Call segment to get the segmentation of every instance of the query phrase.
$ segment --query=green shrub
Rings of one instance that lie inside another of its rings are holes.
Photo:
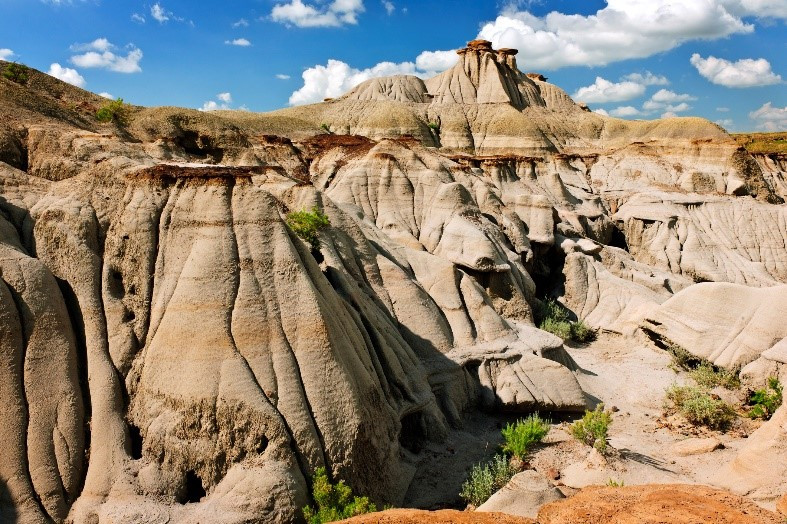
[[[697,368],[689,372],[689,376],[699,385],[703,387],[710,388],[721,386],[730,390],[736,389],[740,387],[740,381],[736,372],[731,371],[718,367],[714,366],[708,362],[702,362]]]
[[[28,72],[28,68],[24,65],[16,63],[9,63],[5,68],[3,72],[3,77],[16,83],[21,84],[25,84],[28,80],[29,76]]]
[[[625,482],[623,480],[617,481],[611,478],[607,481],[606,486],[613,487],[623,487],[625,486]]]
[[[604,411],[604,404],[598,404],[594,411],[590,411],[586,410],[583,419],[575,422],[570,429],[573,437],[603,453],[606,451],[608,430],[613,418],[610,413]]]
[[[596,331],[589,327],[581,320],[575,322],[569,321],[569,314],[568,310],[556,301],[551,299],[544,302],[537,316],[540,317],[539,329],[549,332],[565,340],[572,340],[583,343],[595,340],[596,336]]]
[[[461,490],[460,495],[467,503],[477,507],[484,503],[495,492],[504,486],[517,472],[511,465],[508,459],[503,455],[496,455],[493,460],[485,464],[478,464],[473,467],[468,478],[463,484]]]
[[[427,124],[430,129],[434,131],[439,131],[440,129],[440,124],[435,122],[430,122]]]
[[[109,102],[101,107],[96,113],[96,118],[101,122],[114,122],[119,125],[127,125],[128,121],[128,108],[121,97],[117,99]]]
[[[291,229],[301,238],[310,244],[313,249],[317,249],[319,246],[318,231],[331,225],[327,216],[324,214],[315,206],[311,211],[302,210],[288,213],[286,220]]]
[[[697,357],[681,346],[676,344],[671,344],[667,347],[667,351],[672,355],[672,365],[685,371],[690,371],[698,367],[703,363],[703,359]]]
[[[590,342],[596,339],[597,334],[595,330],[589,327],[581,320],[570,323],[570,329],[571,339],[577,342],[583,343]]]
[[[319,524],[337,521],[363,514],[377,511],[375,504],[371,503],[367,497],[361,497],[353,496],[351,488],[341,481],[334,485],[329,480],[325,468],[318,468],[313,477],[312,497],[317,507],[308,506],[303,508],[304,515],[309,524]]]
[[[321,123],[320,128],[324,131],[330,134],[332,133],[328,124],[326,123]]]
[[[702,387],[673,385],[667,391],[667,398],[680,413],[692,424],[705,426],[711,429],[726,429],[736,417],[733,407],[719,398],[712,396],[708,390]]]
[[[531,446],[542,441],[548,433],[550,429],[550,421],[545,420],[540,418],[538,414],[532,414],[525,419],[519,419],[514,424],[508,423],[502,431],[505,442],[503,446],[503,451],[521,459],[523,459]]]
[[[777,377],[770,377],[766,388],[755,391],[751,396],[748,403],[753,406],[748,413],[749,418],[760,418],[768,421],[782,403],[782,399],[783,387]]]

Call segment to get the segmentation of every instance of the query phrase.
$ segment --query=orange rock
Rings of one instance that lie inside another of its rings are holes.
[[[777,502],[776,507],[777,511],[783,515],[787,516],[787,494],[784,494]]]
[[[448,510],[430,511],[407,509],[394,509],[355,517],[341,522],[349,524],[470,524],[537,524],[532,519],[499,513],[494,513]]]
[[[618,488],[594,486],[583,489],[573,497],[545,505],[539,510],[538,519],[539,524],[565,524],[579,522],[586,524],[604,524],[612,522],[616,524],[687,524],[701,522],[711,522],[715,524],[763,524],[784,522],[777,514],[761,508],[751,501],[728,492],[699,485],[644,485]]]

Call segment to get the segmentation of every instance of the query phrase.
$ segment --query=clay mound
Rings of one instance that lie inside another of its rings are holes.
[[[535,524],[534,520],[524,517],[518,517],[501,513],[471,512],[464,512],[453,510],[430,511],[403,509],[394,509],[360,516],[345,520],[340,522],[348,524]]]
[[[428,94],[426,86],[420,78],[408,75],[396,76],[370,79],[360,84],[341,98],[347,99],[383,101],[388,100],[403,102],[424,103],[430,102],[432,97]]]
[[[763,509],[747,499],[722,491],[699,485],[645,485],[619,488],[605,487],[587,487],[571,498],[551,503],[541,508],[538,515],[538,524],[566,524],[570,523],[597,524],[693,524],[703,522],[711,522],[715,524],[755,524],[780,523],[784,520],[774,513]]]

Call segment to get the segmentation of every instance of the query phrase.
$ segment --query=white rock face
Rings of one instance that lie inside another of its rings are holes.
[[[490,497],[487,501],[477,508],[477,511],[486,512],[500,512],[525,517],[536,518],[540,507],[547,503],[564,498],[563,494],[538,472],[532,470],[528,470],[517,474],[502,488]]]

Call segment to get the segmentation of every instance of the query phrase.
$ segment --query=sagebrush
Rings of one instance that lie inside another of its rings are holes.
[[[491,497],[491,495],[504,486],[517,472],[515,468],[511,465],[507,457],[503,455],[496,455],[491,461],[485,464],[478,464],[473,467],[467,479],[463,484],[460,493],[460,497],[473,506],[478,507]]]
[[[667,391],[667,398],[678,411],[692,424],[705,426],[711,429],[723,430],[728,428],[735,419],[736,415],[734,408],[730,405],[712,394],[705,388],[693,386],[683,386],[673,385]]]
[[[24,65],[16,63],[9,63],[5,68],[3,72],[3,77],[16,83],[21,84],[25,84],[28,80],[29,76],[28,72],[28,68]]]
[[[542,419],[537,413],[529,416],[525,419],[520,419],[513,423],[509,423],[503,428],[502,433],[504,440],[503,451],[510,454],[515,457],[523,459],[534,444],[541,442],[549,432],[551,423],[547,420]]]
[[[586,410],[582,419],[573,423],[570,429],[573,437],[603,453],[606,452],[609,426],[612,422],[612,415],[604,410],[604,404],[598,404],[593,411]]]
[[[290,212],[287,216],[286,222],[296,234],[311,245],[312,249],[317,249],[319,246],[318,232],[322,229],[329,227],[330,223],[329,218],[315,206],[310,212],[305,210]]]
[[[724,368],[714,366],[708,362],[702,362],[697,368],[689,372],[689,376],[700,386],[708,388],[712,388],[720,386],[730,390],[736,389],[740,387],[740,381],[737,372],[728,370]]]
[[[583,320],[573,321],[569,320],[569,313],[567,309],[555,300],[550,299],[545,301],[538,312],[540,318],[539,329],[549,332],[565,340],[572,340],[582,343],[589,342],[595,339],[597,335],[596,331],[585,324]]]
[[[367,497],[353,496],[351,488],[341,481],[333,485],[328,478],[325,468],[318,468],[313,477],[312,497],[316,507],[308,506],[303,508],[304,517],[309,524],[320,524],[342,520],[363,514],[377,511],[376,505],[370,502]]]

